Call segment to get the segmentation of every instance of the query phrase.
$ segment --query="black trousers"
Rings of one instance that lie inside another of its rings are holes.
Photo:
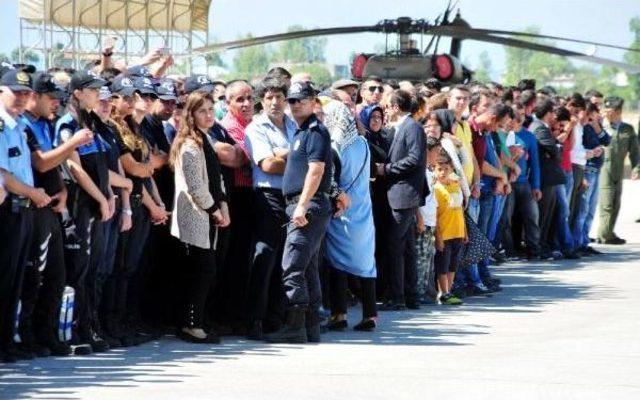
[[[286,207],[285,200],[280,189],[257,189],[254,193],[254,202],[253,206],[255,221],[253,227],[253,251],[248,290],[247,313],[248,322],[259,321],[265,319],[270,297],[281,298],[283,290],[276,287],[272,289],[272,276],[277,259],[281,259],[286,232],[285,225],[287,220],[285,211]],[[281,280],[274,285],[282,286]]]
[[[216,251],[214,247],[217,240],[216,235],[216,227],[210,226],[210,248],[206,249],[182,243],[183,248],[182,252],[184,259],[185,277],[183,318],[183,322],[182,326],[190,328],[203,328],[206,302],[214,283],[216,272]]]
[[[377,316],[376,303],[376,279],[372,278],[356,277],[336,268],[330,267],[330,306],[332,315],[347,314],[347,291],[349,278],[354,278],[359,281],[362,293],[361,298],[363,309],[363,319],[372,318]]]
[[[28,261],[26,265],[21,298],[22,303],[19,328],[19,332],[23,343],[33,342],[48,343],[56,339],[59,317],[61,298],[65,285],[66,277],[62,228],[57,215],[50,207],[34,210],[34,225]]]
[[[540,247],[542,252],[549,252],[553,247],[555,229],[553,229],[554,219],[556,204],[556,185],[551,185],[542,188],[542,198],[539,204]]]
[[[0,206],[0,351],[5,350],[13,346],[13,338],[15,331],[15,326],[17,307],[20,296],[23,276],[26,262],[28,256],[33,224],[33,215],[32,210],[24,208],[11,212],[11,199],[7,198],[4,204]]]
[[[253,188],[236,187],[232,193],[229,207],[231,222],[228,252],[223,269],[219,275],[220,287],[223,291],[222,297],[223,301],[222,318],[225,322],[235,325],[246,323],[247,297],[252,253],[253,211],[254,207],[253,200]]]
[[[143,252],[149,233],[151,223],[149,213],[143,205],[132,206],[132,227],[129,231],[121,233],[118,242],[114,267],[112,272],[106,281],[103,290],[103,307],[105,318],[123,321],[126,316],[129,320],[139,318],[139,296],[137,276]]]
[[[387,243],[389,258],[390,276],[391,300],[398,303],[404,304],[405,300],[414,302],[417,298],[417,257],[415,247],[415,209],[404,209],[402,210],[392,210],[392,214]]]
[[[65,248],[65,260],[68,285],[74,288],[75,292],[74,325],[74,332],[85,334],[94,326],[96,311],[96,275],[103,259],[104,241],[104,230],[102,224],[98,217],[88,204],[80,204],[74,207],[75,213],[74,217],[76,228],[76,234],[80,247],[73,249]]]

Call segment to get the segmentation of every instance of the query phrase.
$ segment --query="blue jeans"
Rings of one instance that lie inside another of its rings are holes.
[[[569,217],[570,213],[569,204],[569,195],[573,185],[565,184],[567,185],[558,185],[555,187],[556,191],[556,221],[555,242],[557,247],[564,252],[571,252],[573,248],[573,237],[569,225]]]
[[[565,177],[566,179],[565,188],[567,203],[569,204],[572,195],[574,182],[574,175],[572,170],[570,171],[564,171]]]
[[[478,222],[478,225],[481,231],[488,237],[495,206],[494,201],[495,196],[490,192],[486,193],[482,193],[479,200],[480,206],[480,210]],[[478,264],[478,271],[482,280],[490,279],[489,264],[489,260],[484,260]]]
[[[507,196],[501,195],[494,195],[494,199],[493,210],[490,221],[489,226],[487,238],[495,245],[497,245],[496,240],[496,233],[506,202]]]
[[[575,248],[585,247],[589,245],[589,233],[593,220],[597,204],[599,180],[599,170],[588,168],[585,170],[584,179],[588,182],[588,186],[583,192],[581,196],[580,207],[577,213],[573,230],[573,236]]]

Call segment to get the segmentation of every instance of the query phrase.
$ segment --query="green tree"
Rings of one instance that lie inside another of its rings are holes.
[[[630,74],[629,78],[630,93],[631,97],[627,99],[634,107],[638,107],[640,100],[640,74]],[[629,21],[629,28],[633,35],[633,41],[629,47],[636,49],[640,49],[640,17],[636,16]],[[635,52],[627,51],[624,57],[624,60],[631,65],[640,65],[640,52]]]
[[[290,72],[293,74],[301,72],[306,72],[310,74],[316,86],[329,86],[332,81],[332,77],[331,73],[323,64],[317,63],[312,63],[308,64],[299,64],[295,65],[290,68]]]
[[[532,78],[536,80],[538,86],[542,86],[550,82],[554,78],[560,75],[567,74],[571,74],[575,72],[575,68],[571,61],[565,57],[550,54],[526,49],[511,47],[505,47],[506,57],[506,64],[507,70],[504,79],[505,83],[510,85],[517,84],[518,81],[524,78]],[[529,26],[524,31],[530,33],[540,33],[539,27]],[[531,40],[537,43],[554,45],[553,42],[541,40]]]
[[[222,58],[219,52],[212,52],[214,53],[209,53],[204,56],[207,66],[218,66],[223,68],[227,68],[226,64]],[[213,42],[215,43],[216,41],[215,37],[214,39],[213,37]]]
[[[38,54],[24,47],[22,48],[23,54],[23,62],[27,64],[36,64],[40,62],[40,58]],[[20,62],[20,48],[18,47],[13,49],[11,53],[11,57],[12,61],[16,63]]]
[[[327,42],[327,38],[321,37],[307,37],[309,38],[295,39],[280,42],[273,56],[273,61],[279,62],[296,63],[305,63],[324,62]],[[299,25],[293,25],[288,28],[287,32],[300,31],[306,29]]]
[[[491,75],[492,73],[492,65],[491,60],[487,51],[482,51],[479,55],[479,61],[478,66],[473,75],[474,80],[481,82],[487,83],[492,81]]]
[[[265,74],[270,63],[270,59],[267,45],[258,45],[239,49],[236,54],[233,60],[234,70],[231,77],[247,79],[251,79]],[[251,34],[247,34],[246,38],[252,38]]]

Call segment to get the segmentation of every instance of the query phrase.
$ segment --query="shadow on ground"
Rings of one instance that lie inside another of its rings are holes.
[[[369,334],[350,331],[323,334],[323,343],[340,344],[443,346],[459,346],[468,344],[470,335],[489,335],[489,326],[474,324],[445,324],[441,320],[450,313],[488,312],[523,313],[538,313],[545,305],[581,299],[614,297],[617,293],[600,283],[586,284],[568,284],[552,277],[559,273],[582,269],[596,261],[614,265],[640,259],[636,246],[622,250],[611,249],[607,255],[572,262],[516,263],[495,267],[496,274],[502,278],[504,290],[490,297],[467,298],[462,307],[426,306],[417,311],[393,312],[380,313],[378,331]],[[136,387],[141,385],[180,382],[192,375],[179,373],[180,369],[171,368],[183,363],[213,363],[237,358],[246,355],[284,357],[283,348],[292,349],[300,346],[281,346],[243,340],[239,338],[224,338],[221,345],[191,345],[169,337],[156,342],[132,348],[114,350],[107,353],[87,357],[49,358],[8,365],[0,365],[0,399],[44,398],[49,399],[78,399],[73,388],[89,386]],[[359,319],[360,311],[359,307],[350,309],[350,326]]]

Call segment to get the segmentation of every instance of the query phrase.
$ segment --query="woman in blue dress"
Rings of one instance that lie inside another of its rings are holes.
[[[330,132],[333,150],[337,153],[336,170],[336,178],[341,189],[351,197],[351,205],[343,214],[332,219],[326,232],[326,258],[330,267],[330,292],[331,318],[328,324],[329,330],[344,330],[347,326],[347,283],[350,276],[358,278],[362,288],[363,320],[355,326],[354,330],[371,331],[375,329],[377,315],[375,297],[376,268],[374,255],[375,247],[375,233],[369,189],[370,169],[370,151],[366,140],[358,134],[354,117],[348,107],[337,101],[332,101],[324,107],[324,123]]]

